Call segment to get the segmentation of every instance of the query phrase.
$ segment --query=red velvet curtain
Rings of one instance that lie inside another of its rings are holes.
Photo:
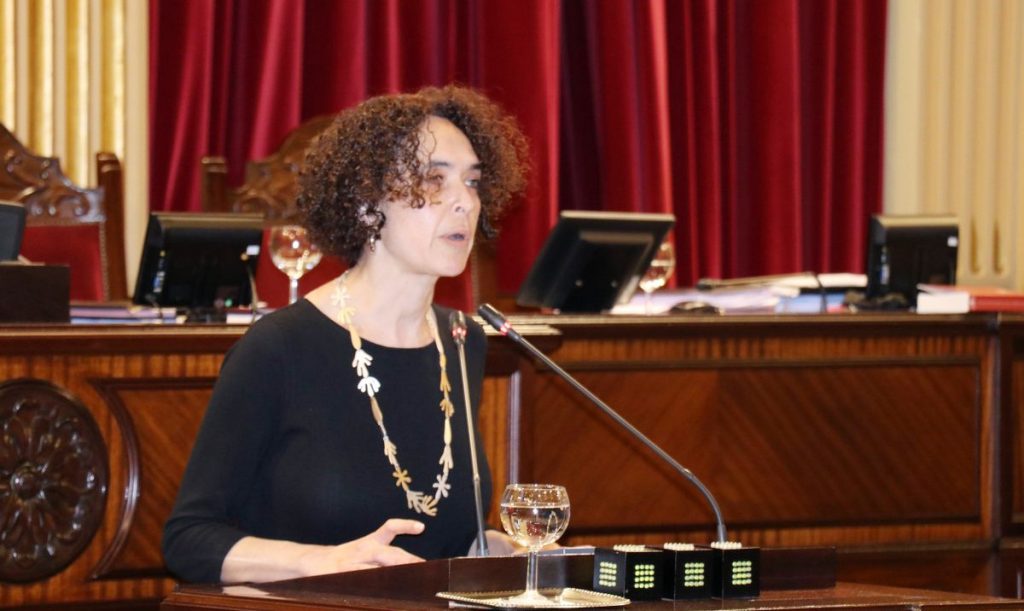
[[[515,292],[561,208],[675,212],[679,284],[688,285],[701,276],[732,276],[805,270],[830,271],[861,270],[865,220],[881,203],[882,101],[886,0],[605,0],[352,0],[337,2],[330,0],[151,0],[151,200],[155,209],[199,209],[199,159],[206,154],[223,154],[229,161],[232,184],[239,182],[244,161],[271,153],[287,132],[309,117],[340,110],[371,95],[457,81],[481,88],[518,117],[532,142],[533,172],[529,196],[504,221],[499,251],[500,289]],[[439,299],[470,308],[467,283],[448,284]]]
[[[203,155],[218,154],[228,158],[230,184],[240,184],[245,160],[269,155],[292,128],[312,116],[336,112],[375,94],[411,90],[458,81],[481,89],[516,115],[533,143],[534,182],[525,203],[511,214],[503,241],[513,246],[498,249],[513,278],[523,277],[529,262],[514,256],[518,251],[537,252],[555,216],[557,141],[556,123],[546,110],[557,105],[558,4],[544,0],[502,0],[479,3],[468,0],[269,0],[259,2],[240,0],[151,0],[151,137],[151,205],[158,210],[199,210],[199,161]],[[468,308],[473,303],[469,283],[465,276],[439,287],[438,301]]]
[[[566,2],[563,29],[561,203],[562,208],[676,213],[677,281],[685,286],[704,276],[729,277],[808,270],[821,272],[862,270],[866,219],[881,208],[883,83],[886,1],[799,0],[688,0],[684,2]]]

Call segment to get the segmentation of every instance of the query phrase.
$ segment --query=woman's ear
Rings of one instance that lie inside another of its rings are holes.
[[[358,217],[363,224],[369,227],[373,227],[376,223],[377,214],[376,211],[371,211],[369,205],[365,203],[361,203],[358,207],[357,211]]]

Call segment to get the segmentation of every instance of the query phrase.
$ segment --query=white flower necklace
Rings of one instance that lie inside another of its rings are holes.
[[[380,381],[368,372],[374,358],[363,349],[361,339],[353,323],[355,308],[350,303],[350,297],[345,282],[349,271],[345,271],[338,279],[330,301],[337,309],[337,321],[348,330],[355,355],[351,364],[360,378],[357,388],[368,396],[372,414],[382,434],[384,453],[394,470],[395,485],[405,491],[408,508],[429,516],[436,516],[438,502],[443,497],[447,497],[450,490],[449,474],[454,465],[451,450],[452,435],[450,421],[455,408],[449,397],[451,387],[446,368],[446,358],[432,308],[428,308],[425,318],[439,355],[440,371],[440,389],[443,395],[439,406],[444,413],[444,447],[438,463],[443,467],[433,486],[436,491],[433,495],[411,489],[412,477],[399,464],[397,447],[389,438],[385,425],[382,411],[375,396],[381,389]]]

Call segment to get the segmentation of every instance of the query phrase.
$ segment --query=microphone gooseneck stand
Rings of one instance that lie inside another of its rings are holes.
[[[465,351],[465,344],[467,333],[467,327],[464,315],[461,311],[453,311],[450,317],[450,326],[453,339],[457,347],[460,365],[463,394],[472,467],[472,475],[478,532],[477,537],[477,551],[479,556],[484,557],[489,555],[484,526],[481,487],[475,440],[475,431],[471,409],[471,401],[469,392]]]
[[[710,491],[690,470],[684,467],[614,410],[600,399],[513,329],[508,320],[497,310],[489,304],[481,304],[477,311],[483,319],[500,333],[510,338],[528,351],[571,385],[663,460],[694,485],[702,494],[712,509],[716,520],[718,541],[723,543],[727,541],[724,521],[718,504]]]

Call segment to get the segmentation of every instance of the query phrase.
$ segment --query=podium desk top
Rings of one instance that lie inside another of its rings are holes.
[[[438,591],[467,592],[505,592],[522,588],[527,560],[522,555],[484,558],[456,558],[251,585],[219,586],[181,586],[162,603],[161,611],[192,611],[248,609],[401,611],[450,608],[447,601],[435,597]],[[765,548],[762,552],[761,595],[754,599],[713,599],[686,601],[648,601],[631,603],[627,608],[642,611],[669,610],[756,610],[856,609],[885,610],[1023,609],[1024,601],[965,594],[835,582],[833,548]],[[592,580],[594,555],[588,554],[552,554],[539,557],[538,579],[541,589],[571,587],[588,589]]]
[[[688,601],[655,601],[635,602],[624,608],[639,611],[673,610],[680,611],[728,610],[757,611],[778,611],[816,609],[869,609],[873,611],[906,611],[910,609],[925,611],[1008,609],[1024,609],[1024,601],[966,594],[844,583],[838,583],[834,588],[766,591],[756,599],[719,599]],[[260,610],[283,609],[287,610],[402,611],[449,608],[446,601],[432,597],[419,600],[403,600],[399,598],[350,596],[317,592],[303,593],[299,591],[275,592],[274,583],[263,586],[182,586],[162,603],[161,611],[202,611],[239,609]]]

